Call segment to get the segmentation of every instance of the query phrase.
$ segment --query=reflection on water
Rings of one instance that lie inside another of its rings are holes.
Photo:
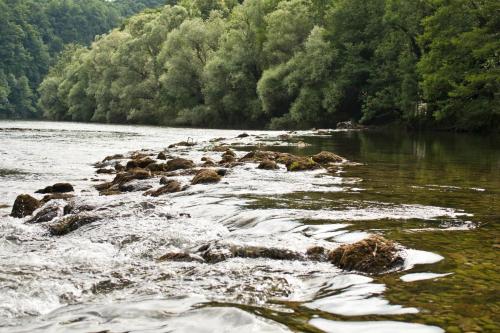
[[[333,151],[360,165],[340,166],[334,175],[319,171],[299,173],[259,170],[248,164],[232,169],[221,183],[209,186],[197,185],[182,193],[151,199],[134,192],[110,197],[99,197],[91,185],[110,176],[95,175],[92,164],[108,155],[146,148],[157,151],[190,136],[200,143],[218,137],[235,138],[240,131],[180,129],[64,123],[0,122],[0,326],[0,331],[11,332],[53,331],[58,332],[120,331],[141,332],[284,332],[289,331],[366,332],[494,332],[499,330],[498,280],[499,274],[497,260],[500,212],[500,142],[498,138],[451,134],[412,135],[407,133],[337,132],[330,136],[312,136],[306,131],[300,139],[312,145],[304,149],[282,143],[272,149],[301,154],[313,154],[323,150]],[[193,262],[160,262],[155,260],[168,251],[189,250],[209,241],[222,241],[234,244],[274,246],[301,252],[314,244],[330,248],[364,238],[371,233],[381,233],[405,246],[405,271],[371,277],[343,271],[327,263],[236,258],[213,264]],[[102,207],[102,220],[59,238],[48,237],[42,225],[28,225],[7,216],[16,194],[29,192],[59,181],[69,181],[75,186],[81,202]],[[184,148],[171,150],[173,154],[199,161],[204,155],[219,159],[220,153]],[[240,156],[255,143],[249,138],[236,140]],[[254,132],[262,134],[262,144],[272,144],[273,132]],[[179,176],[178,180],[186,184],[190,177]]]

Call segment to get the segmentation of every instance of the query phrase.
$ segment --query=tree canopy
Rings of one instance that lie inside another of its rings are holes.
[[[6,48],[20,60],[2,66],[15,69],[0,71],[0,96],[17,96],[16,110],[23,115],[35,112],[34,102],[38,95],[33,90],[48,66],[51,54],[66,45],[40,86],[37,106],[48,119],[193,126],[256,128],[296,128],[333,126],[340,121],[352,120],[366,124],[382,124],[397,122],[413,126],[437,127],[455,130],[498,130],[500,126],[499,92],[500,4],[497,0],[312,0],[180,0],[156,9],[146,10],[129,18],[120,26],[94,40],[90,47],[77,46],[70,43],[88,41],[101,30],[114,25],[103,19],[116,20],[124,14],[91,16],[95,23],[92,32],[58,28],[58,47],[50,43],[56,37],[44,37],[29,27],[47,23],[47,31],[54,31],[50,20],[26,15],[24,26],[8,28],[22,35],[23,47]],[[132,8],[123,0],[112,5]],[[28,0],[24,0],[25,6],[36,6]],[[94,0],[95,9],[104,4]],[[4,44],[13,37],[1,37]],[[59,25],[70,24],[63,20],[57,20]],[[32,62],[33,57],[48,60]],[[61,17],[78,15],[65,13]],[[151,1],[142,1],[152,7]]]

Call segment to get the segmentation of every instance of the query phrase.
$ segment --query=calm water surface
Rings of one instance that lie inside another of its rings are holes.
[[[182,193],[148,200],[138,192],[108,197],[99,197],[92,185],[111,176],[96,176],[92,164],[110,154],[124,153],[143,148],[159,151],[171,144],[191,137],[200,144],[194,149],[173,149],[171,153],[198,161],[203,155],[218,159],[220,154],[204,150],[209,139],[223,137],[234,143],[239,155],[255,146],[255,138],[234,139],[241,131],[180,129],[65,123],[0,121],[0,331],[11,332],[242,332],[498,332],[500,320],[498,252],[500,248],[500,141],[498,137],[483,137],[460,134],[423,134],[364,132],[336,132],[332,135],[318,136],[305,131],[291,141],[302,140],[312,145],[303,149],[276,140],[277,132],[248,132],[262,135],[259,144],[270,149],[308,155],[324,150],[332,151],[360,164],[339,167],[334,175],[323,172],[288,173],[284,170],[266,171],[247,165],[235,168],[216,186],[195,185]],[[313,245],[333,247],[360,239],[371,233],[378,233],[397,241],[406,248],[405,270],[374,277],[340,270],[327,263],[302,262],[236,258],[216,264],[157,262],[157,258],[169,250],[193,248],[209,241],[222,240],[240,244],[274,246],[303,251]],[[42,225],[29,225],[8,216],[13,201],[19,193],[29,193],[58,181],[72,182],[82,202],[106,208],[102,220],[59,238],[49,237]],[[186,184],[190,179],[179,177]]]

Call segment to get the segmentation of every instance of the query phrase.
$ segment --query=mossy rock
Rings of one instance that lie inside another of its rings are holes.
[[[340,268],[347,270],[353,270],[368,273],[378,274],[394,269],[402,265],[404,261],[400,254],[398,246],[392,241],[388,240],[379,235],[375,235],[352,244],[345,244],[328,253],[328,260]]]
[[[321,168],[321,166],[313,160],[310,158],[301,158],[294,160],[290,160],[286,165],[288,171],[302,171],[315,170]]]

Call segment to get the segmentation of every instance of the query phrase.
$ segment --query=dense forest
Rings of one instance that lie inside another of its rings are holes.
[[[496,0],[248,0],[181,0],[157,9],[148,9],[127,19],[123,24],[106,34],[97,37],[90,47],[84,43],[117,23],[124,14],[116,9],[121,0],[111,6],[99,1],[51,1],[47,3],[70,3],[74,6],[95,6],[103,15],[78,16],[65,9],[59,12],[37,2],[1,0],[2,14],[15,17],[15,30],[24,37],[13,41],[1,40],[1,46],[24,41],[23,48],[3,47],[0,52],[19,52],[14,55],[1,56],[0,99],[14,105],[0,108],[13,110],[19,116],[40,112],[48,119],[61,120],[194,126],[252,128],[291,128],[330,127],[341,121],[351,120],[365,124],[399,123],[415,127],[421,126],[454,130],[498,130],[500,126],[500,2]],[[49,65],[52,54],[58,54],[64,44],[64,49],[36,92],[32,91]],[[3,97],[10,94],[14,102]],[[39,96],[36,108],[33,100]]]
[[[108,32],[122,23],[124,18],[147,8],[162,6],[169,2],[165,0],[118,0],[111,2],[103,0],[0,0],[0,117],[25,118],[36,117],[40,112],[36,105],[38,97],[37,90],[38,86],[65,46],[71,43],[88,45],[93,41],[95,36]]]

